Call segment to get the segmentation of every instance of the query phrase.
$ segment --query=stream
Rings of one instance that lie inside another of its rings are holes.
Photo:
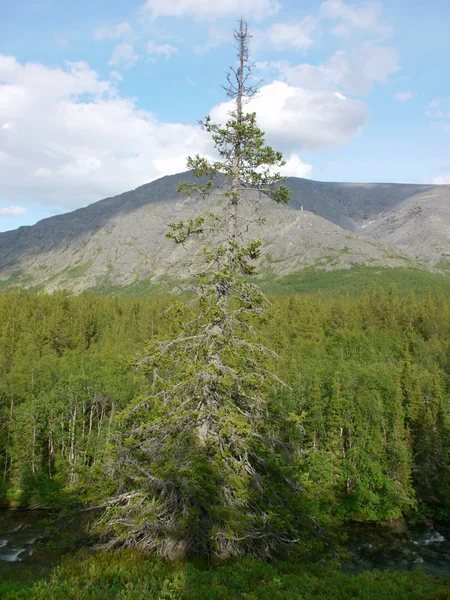
[[[385,569],[401,571],[422,568],[425,572],[437,576],[450,575],[450,522],[444,522],[411,526],[403,521],[396,521],[385,525],[365,524],[351,524],[344,529],[348,535],[348,541],[346,547],[350,557],[342,562],[342,567],[345,572],[357,574],[364,571],[377,569],[381,570]]]
[[[418,568],[436,576],[450,575],[450,522],[408,526],[404,521],[398,521],[386,525],[362,524],[351,524],[344,527],[349,539],[346,545],[348,556],[341,560],[343,571],[355,574],[374,569],[407,570]],[[0,510],[0,570],[22,569],[28,567],[36,567],[49,568],[59,563],[61,555],[40,542],[48,541],[48,534],[43,519],[47,519],[52,515],[48,511],[30,510]]]
[[[0,509],[0,580],[28,579],[32,573],[35,578],[45,577],[52,568],[60,564],[62,556],[68,551],[67,544],[61,542],[67,528],[59,526],[60,533],[50,535],[47,523],[53,519],[57,514],[48,510],[14,510]],[[54,525],[52,531],[58,531]]]
[[[48,518],[48,514],[38,510],[2,510],[0,513],[0,561],[10,563],[28,561],[36,554],[37,543],[45,538],[45,527],[42,523],[43,519]]]

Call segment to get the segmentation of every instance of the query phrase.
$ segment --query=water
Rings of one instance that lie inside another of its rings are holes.
[[[348,536],[347,544],[348,558],[342,560],[343,570],[349,573],[359,573],[364,571],[377,569],[408,570],[420,568],[433,575],[450,575],[450,523],[436,523],[411,527],[401,520],[384,526],[369,524],[350,524],[345,529]],[[52,515],[45,511],[22,511],[0,510],[0,573],[2,565],[10,570],[31,567],[49,568],[60,560],[60,553],[48,549],[42,542],[46,541],[46,526],[42,521]]]
[[[43,511],[22,511],[0,510],[0,562],[6,563],[29,562],[35,556],[36,561],[41,558],[38,542],[45,540],[45,526],[41,523],[42,519],[49,516]]]
[[[349,553],[349,558],[343,562],[343,569],[350,573],[359,573],[366,570],[385,569],[402,571],[415,569],[419,567],[433,575],[450,575],[450,523],[436,523],[425,525],[408,526],[405,522],[400,521],[381,526],[370,524],[352,524],[346,528],[349,538],[347,545]]]

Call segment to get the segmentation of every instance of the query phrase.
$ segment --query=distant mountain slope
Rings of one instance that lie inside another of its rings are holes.
[[[162,278],[177,279],[188,276],[198,269],[200,251],[204,242],[189,242],[185,248],[177,247],[165,237],[168,221],[189,218],[208,208],[217,210],[218,195],[213,194],[206,204],[195,199],[184,198],[175,192],[179,181],[192,179],[189,172],[163,178],[112,198],[105,199],[81,209],[41,221],[34,226],[0,234],[0,283],[4,288],[13,285],[38,286],[50,290],[62,287],[78,291],[98,285],[122,285],[148,278],[158,279]],[[443,199],[430,208],[434,216],[446,202],[449,186],[422,186],[391,184],[358,184],[324,183],[288,177],[287,183],[292,190],[293,201],[287,206],[279,206],[262,197],[262,214],[268,219],[262,228],[251,227],[247,235],[264,239],[264,252],[260,267],[263,272],[283,275],[295,272],[307,266],[322,269],[345,268],[357,264],[394,267],[405,266],[425,267],[424,260],[431,260],[427,253],[421,254],[419,262],[408,255],[409,245],[403,244],[406,251],[384,244],[389,228],[367,223],[377,218],[380,224],[384,221],[383,211],[400,210],[413,197],[434,193]],[[244,211],[249,216],[254,211],[250,192]],[[443,223],[449,224],[447,211],[441,210]],[[366,236],[371,226],[375,238]],[[433,254],[432,263],[437,264],[437,255]],[[399,220],[410,218],[400,213]]]
[[[366,228],[365,234],[384,243],[392,244],[401,249],[417,260],[425,261],[432,265],[450,271],[450,185],[440,187],[434,187],[427,191],[416,195],[402,202],[398,207],[368,224]]]
[[[439,187],[430,185],[375,183],[338,183],[320,182],[298,178],[288,177],[285,184],[291,189],[293,205],[299,209],[302,204],[304,209],[311,211],[336,224],[346,229],[357,232],[363,232],[364,226],[373,219],[378,218],[380,214],[385,214],[398,206],[404,201],[418,194],[425,193]],[[450,186],[441,186],[448,189],[450,194]]]

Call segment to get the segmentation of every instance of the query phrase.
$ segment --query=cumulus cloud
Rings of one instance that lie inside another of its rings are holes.
[[[99,27],[94,30],[94,39],[98,41],[109,40],[117,40],[125,38],[131,36],[133,33],[133,29],[130,24],[126,22],[123,22],[116,25],[110,26],[103,26]]]
[[[261,20],[277,13],[281,7],[281,2],[278,0],[221,0],[214,2],[210,0],[146,0],[141,9],[141,14],[150,16],[153,20],[159,17],[178,17],[189,16],[198,19],[210,19],[226,17],[235,17],[243,14],[248,19],[252,18],[256,20]]]
[[[286,164],[278,170],[282,175],[288,177],[288,176],[305,178],[308,179],[312,177],[312,171],[313,169],[312,165],[303,162],[297,154],[292,154],[285,158]]]
[[[365,32],[377,34],[383,37],[392,34],[392,29],[380,23],[380,18],[382,10],[382,4],[379,2],[364,2],[358,5],[345,3],[343,0],[327,0],[320,5],[320,13],[322,18],[337,21],[337,25],[333,28],[333,33],[340,36],[347,37],[355,30],[361,30]]]
[[[17,217],[22,216],[26,214],[26,209],[20,206],[8,206],[6,207],[1,207],[0,210],[0,217]]]
[[[147,43],[146,46],[147,51],[150,56],[150,60],[155,61],[157,56],[162,56],[167,59],[172,55],[178,52],[177,48],[169,44],[159,44],[152,40]]]
[[[288,154],[294,154],[308,150],[316,150],[327,147],[339,147],[360,132],[370,115],[370,111],[365,103],[356,99],[348,99],[334,92],[319,90],[310,90],[300,87],[291,86],[281,81],[275,81],[270,84],[262,87],[257,95],[247,104],[248,110],[257,112],[259,125],[266,133],[267,139],[270,144]],[[231,108],[231,102],[225,102],[213,108],[210,115],[214,121],[224,122]]]
[[[397,92],[394,96],[395,99],[403,103],[409,100],[413,97],[412,93],[409,91],[403,91],[401,92]]]
[[[153,113],[137,108],[134,99],[121,97],[113,81],[104,81],[84,62],[68,63],[64,69],[29,63],[21,64],[15,58],[0,55],[0,184],[3,196],[13,205],[21,205],[30,198],[52,209],[63,210],[83,206],[98,199],[130,189],[162,176],[186,170],[186,156],[198,154],[212,158],[214,152],[210,137],[197,125],[161,122]],[[284,152],[287,162],[283,174],[310,177],[312,166],[301,161],[301,152],[340,146],[359,133],[369,116],[369,109],[362,100],[350,99],[332,90],[309,90],[280,81],[262,87],[259,94],[248,105],[248,109],[257,111],[259,124],[266,133],[267,142]],[[223,103],[210,110],[213,119],[222,123],[228,118],[230,103]]]
[[[254,65],[258,71],[265,78],[273,77],[275,73],[277,77],[293,85],[315,90],[329,90],[334,87],[334,83],[328,75],[326,69],[322,64],[318,66],[307,63],[301,63],[293,66],[289,61],[283,60],[277,61],[268,61],[258,62]]]
[[[131,99],[121,98],[111,82],[104,81],[85,63],[69,63],[66,69],[52,68],[30,63],[22,65],[15,58],[0,56],[0,183],[3,197],[18,205],[30,198],[44,205],[74,208],[116,193],[127,190],[164,175],[183,171],[186,167],[186,156],[198,153],[208,155],[212,151],[210,139],[198,126],[161,122],[151,113],[138,109]]]
[[[253,48],[257,48],[261,46],[270,47],[278,51],[290,48],[301,50],[309,48],[314,42],[313,35],[317,27],[317,20],[309,15],[300,22],[288,23],[275,23],[265,30],[258,30],[253,33]]]
[[[378,83],[387,83],[390,75],[400,69],[398,62],[398,55],[394,47],[380,46],[372,42],[365,42],[355,51],[350,53],[342,50],[335,53],[322,65],[313,65],[306,63],[292,65],[286,61],[276,61],[269,63],[259,63],[259,67],[265,70],[275,70],[279,72],[284,80],[288,83],[310,89],[321,90],[330,90],[339,87],[358,95],[363,95],[367,93]]]
[[[113,66],[127,68],[131,68],[138,61],[139,57],[135,52],[132,44],[128,42],[122,42],[114,47],[112,54],[108,62],[108,64]]]

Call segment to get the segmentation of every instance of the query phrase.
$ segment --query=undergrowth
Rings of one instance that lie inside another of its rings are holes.
[[[311,565],[280,563],[268,563],[248,558],[242,558],[218,565],[208,566],[191,562],[168,562],[152,557],[146,557],[133,550],[115,552],[101,552],[67,559],[45,579],[34,582],[25,576],[19,581],[11,579],[0,582],[0,597],[6,600],[190,600],[206,599],[211,600],[251,599],[270,600],[278,598],[286,600],[345,600],[349,599],[382,600],[450,600],[450,578],[436,579],[420,571],[406,572],[374,571],[355,576],[345,574],[336,566],[320,564]]]

